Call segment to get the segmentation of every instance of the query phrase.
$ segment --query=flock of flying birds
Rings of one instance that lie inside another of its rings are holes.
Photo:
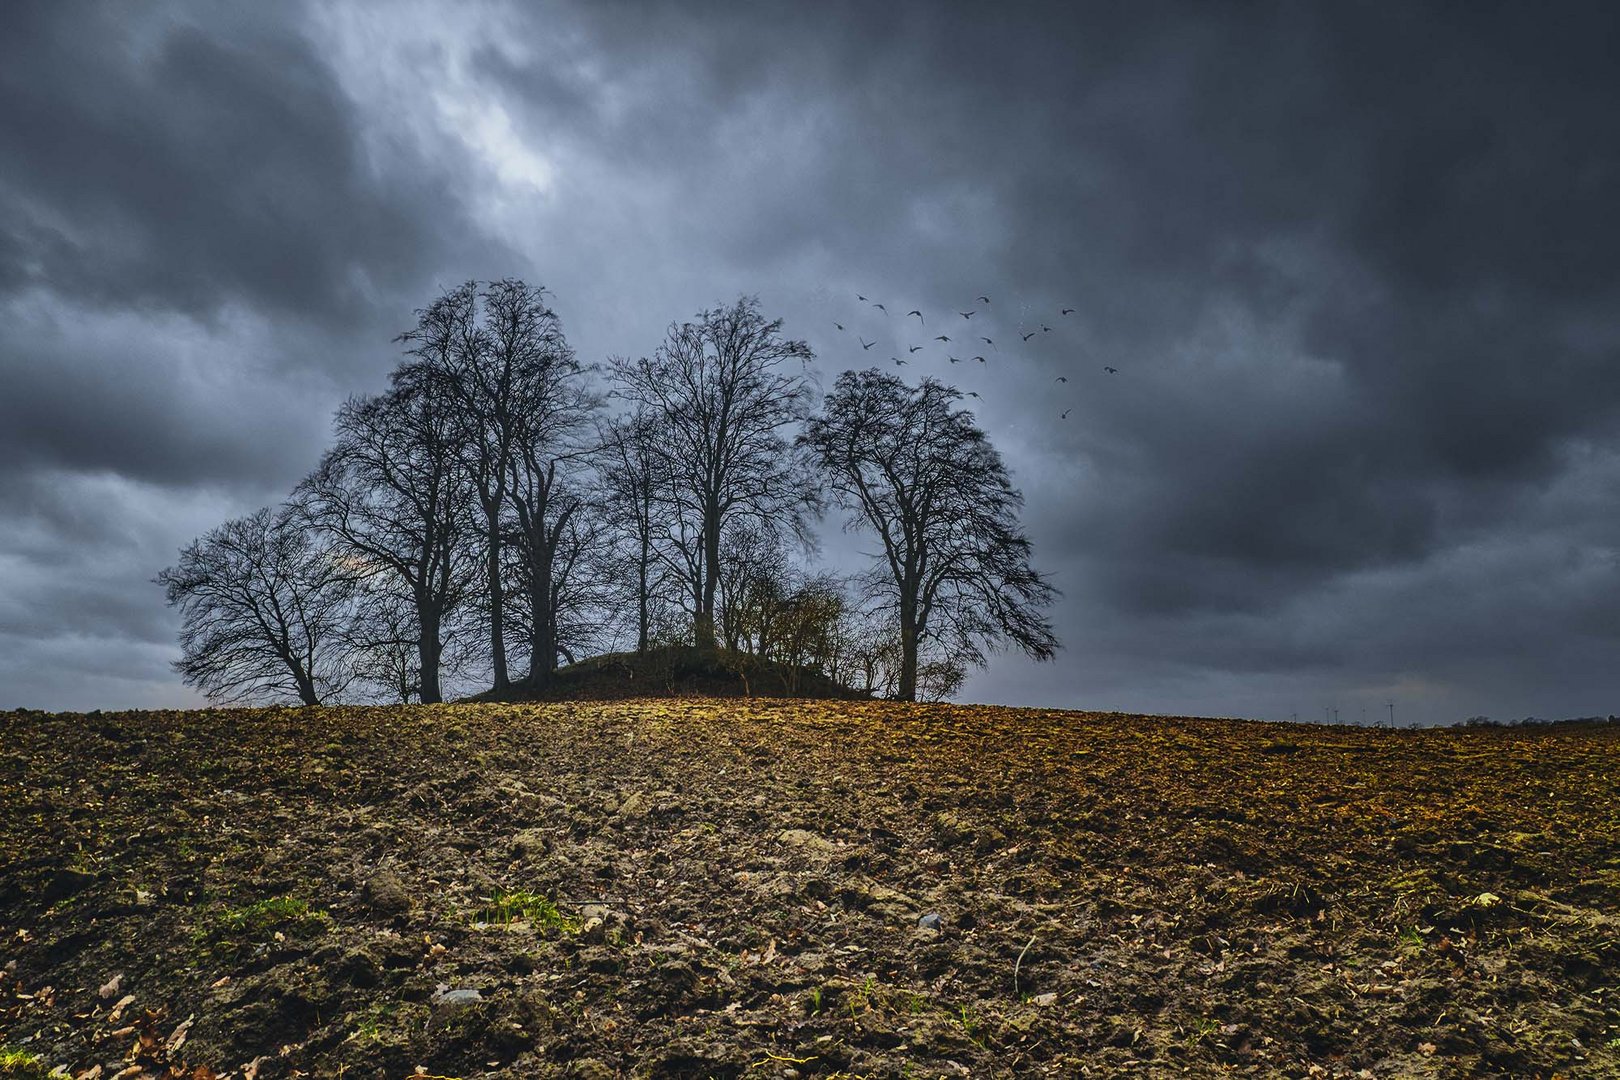
[[[964,357],[953,355],[955,351],[970,351],[958,345],[970,342],[981,342],[994,353],[1001,350],[991,337],[970,332],[972,319],[991,305],[991,297],[981,294],[976,299],[977,307],[955,312],[970,328],[968,333],[959,339],[945,333],[933,335],[932,342],[944,345],[945,357],[952,365],[966,361],[988,364],[990,358],[981,354]],[[1033,330],[1022,327],[1017,331],[1023,344],[1038,335],[1052,332],[1053,326],[1038,322]],[[905,367],[910,361],[910,357],[928,347],[924,344],[912,344],[907,347],[907,357],[893,356],[889,358],[897,367]],[[890,312],[885,304],[857,293],[856,300],[889,316]],[[922,311],[914,308],[906,312],[901,318],[908,319],[914,317],[918,320],[917,329],[926,333],[927,321]],[[869,352],[878,344],[857,333],[857,339],[863,352]],[[1059,318],[1072,316],[1077,309],[1066,306],[1059,311]],[[833,327],[846,334],[850,332],[843,323],[833,321]],[[1102,371],[1109,375],[1118,374],[1118,368],[1104,365]],[[1059,375],[1053,381],[1065,385],[1070,380],[1064,375]],[[967,396],[983,400],[977,391],[969,391]],[[1067,419],[1072,407],[1061,412],[1060,419]],[[952,323],[951,316],[945,316],[947,323]]]

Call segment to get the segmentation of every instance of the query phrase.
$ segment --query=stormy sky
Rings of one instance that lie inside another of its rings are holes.
[[[961,699],[1141,711],[1346,720],[1440,721],[1620,713],[1620,10],[1610,4],[779,4],[15,3],[0,5],[0,707],[107,708],[196,704],[171,670],[178,621],[150,580],[192,536],[284,495],[317,461],[339,401],[381,388],[414,311],[450,283],[514,275],[545,284],[582,359],[650,353],[671,321],[748,292],[815,348],[821,380],[898,355],[961,386],[1023,489],[1037,563],[1064,593],[1054,617],[1065,648],[1049,665],[1001,655],[968,682]],[[848,556],[837,517],[827,520],[827,560]]]

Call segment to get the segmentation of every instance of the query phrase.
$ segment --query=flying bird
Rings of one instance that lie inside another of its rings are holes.
[[[845,327],[841,324],[835,321],[834,325],[838,330],[843,331],[845,330]]]
[[[976,392],[970,391],[967,395],[976,399],[980,399],[980,395]]]
[[[914,309],[906,313],[908,317],[913,315],[919,318],[921,324],[926,322],[920,310]]]
[[[986,363],[986,358],[981,355],[971,358],[981,363]]]
[[[986,337],[982,337],[979,339],[990,345],[994,348],[995,344],[992,339]]]
[[[1033,331],[1021,334],[1021,339],[1026,342],[1039,331]]]
[[[1050,332],[1052,327],[1047,326],[1043,324],[1040,329],[1044,332]]]
[[[1065,308],[1061,310],[1061,314],[1065,316],[1069,315],[1075,312],[1076,309],[1072,308]]]
[[[921,350],[924,346],[912,346],[908,348],[908,353],[914,353]]]
[[[858,338],[864,351],[868,350],[874,346],[876,342],[869,343],[865,342],[863,338]]]
[[[891,357],[896,366],[904,366],[907,364],[906,360],[896,357]]]
[[[983,303],[988,304],[990,303],[990,298],[987,296],[981,295],[977,297],[977,300]]]
[[[971,319],[971,318],[975,312],[969,311],[967,312],[958,312],[964,319]]]
[[[863,302],[867,302],[867,297],[857,294],[857,300]]]
[[[950,363],[954,364],[962,362],[959,357],[949,356],[948,359]]]
[[[1103,370],[1109,374],[1118,374],[1118,369],[1110,366],[1105,366]]]
[[[1061,414],[1060,419],[1066,420],[1067,417],[1072,410],[1072,406],[1070,409],[1067,409]]]
[[[872,306],[881,310],[886,314],[887,312],[885,305],[881,303],[874,302]]]
[[[1055,381],[1061,383],[1067,383],[1068,380],[1066,376],[1058,376]]]
[[[937,341],[948,342],[952,340],[949,337],[945,335],[938,335],[933,339]]]

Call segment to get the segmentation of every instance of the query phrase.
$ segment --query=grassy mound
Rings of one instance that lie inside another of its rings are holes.
[[[655,648],[643,654],[621,653],[593,657],[558,669],[543,689],[520,683],[500,693],[492,690],[468,699],[475,702],[513,702],[582,700],[599,701],[654,697],[774,697],[851,700],[867,696],[841,685],[812,668],[791,666],[742,653],[677,645]]]

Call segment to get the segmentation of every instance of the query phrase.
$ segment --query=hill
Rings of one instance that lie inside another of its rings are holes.
[[[631,652],[597,656],[559,668],[543,691],[518,684],[503,692],[487,691],[466,700],[475,702],[600,701],[655,697],[783,697],[829,699],[866,699],[870,696],[841,685],[813,668],[794,666],[741,653],[677,645],[655,648],[642,655]]]
[[[1620,1075],[1620,915],[1619,728],[1374,731],[966,706],[714,699],[551,704],[0,716],[0,1050],[95,1076],[378,1077],[703,1077],[1204,1075],[1593,1077]]]

